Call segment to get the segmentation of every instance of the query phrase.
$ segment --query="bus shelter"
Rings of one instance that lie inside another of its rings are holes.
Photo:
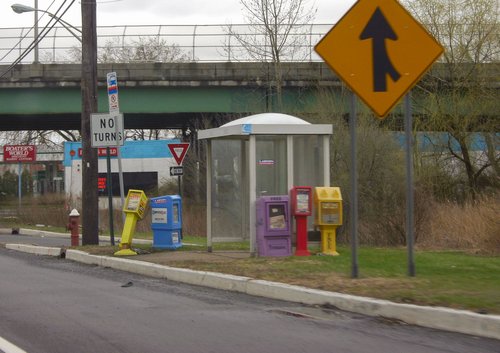
[[[330,138],[333,130],[331,124],[312,124],[293,116],[277,113],[264,113],[238,119],[216,128],[198,131],[198,139],[207,140],[207,240],[208,252],[212,251],[212,244],[216,242],[225,242],[249,240],[251,254],[256,255],[256,200],[261,196],[288,195],[293,186],[330,186]],[[309,228],[312,228],[312,220],[309,220]]]

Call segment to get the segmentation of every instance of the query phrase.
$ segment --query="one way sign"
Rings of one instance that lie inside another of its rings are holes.
[[[321,40],[316,46],[315,50],[352,90],[380,117],[384,118],[394,106],[413,86],[443,52],[442,46],[401,6],[397,0],[359,0],[353,6]]]

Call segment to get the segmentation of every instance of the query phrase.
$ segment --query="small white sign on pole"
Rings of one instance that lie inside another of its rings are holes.
[[[121,141],[120,145],[124,145],[124,137],[125,139],[124,130],[123,115],[120,114],[118,92],[118,85],[117,76],[116,72],[108,72],[107,75],[107,84],[108,98],[109,110],[110,114],[115,115],[117,114],[121,116],[121,124],[119,129],[117,123],[116,130],[116,134],[121,133]],[[121,204],[123,209],[124,201],[124,186],[122,166],[122,160],[121,156],[120,147],[117,148],[118,158],[119,179],[120,189]],[[125,221],[125,213],[123,213],[123,221]]]
[[[124,144],[123,118],[123,114],[116,114],[96,113],[91,115],[91,147],[105,147],[120,146]]]
[[[118,89],[118,85],[116,72],[109,72],[111,73],[107,73],[107,87],[108,95],[109,109],[110,113],[119,113],[119,108]]]

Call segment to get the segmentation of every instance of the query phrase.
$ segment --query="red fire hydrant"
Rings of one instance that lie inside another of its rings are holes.
[[[67,227],[71,232],[71,246],[79,246],[79,224],[80,216],[79,212],[75,209],[73,209],[69,215],[69,222]]]

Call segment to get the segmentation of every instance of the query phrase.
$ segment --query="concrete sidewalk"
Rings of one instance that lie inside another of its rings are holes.
[[[333,306],[339,309],[371,316],[376,316],[400,320],[407,323],[426,327],[496,339],[500,340],[500,315],[483,315],[467,311],[438,307],[428,307],[399,303],[307,288],[298,286],[254,279],[246,277],[166,266],[123,258],[93,255],[77,250],[18,244],[6,244],[6,248],[13,250],[26,252],[39,255],[58,256],[63,256],[67,259],[78,262],[106,267],[152,277],[171,280],[194,285],[205,286],[218,289],[235,291],[252,295],[312,305],[326,305]]]

